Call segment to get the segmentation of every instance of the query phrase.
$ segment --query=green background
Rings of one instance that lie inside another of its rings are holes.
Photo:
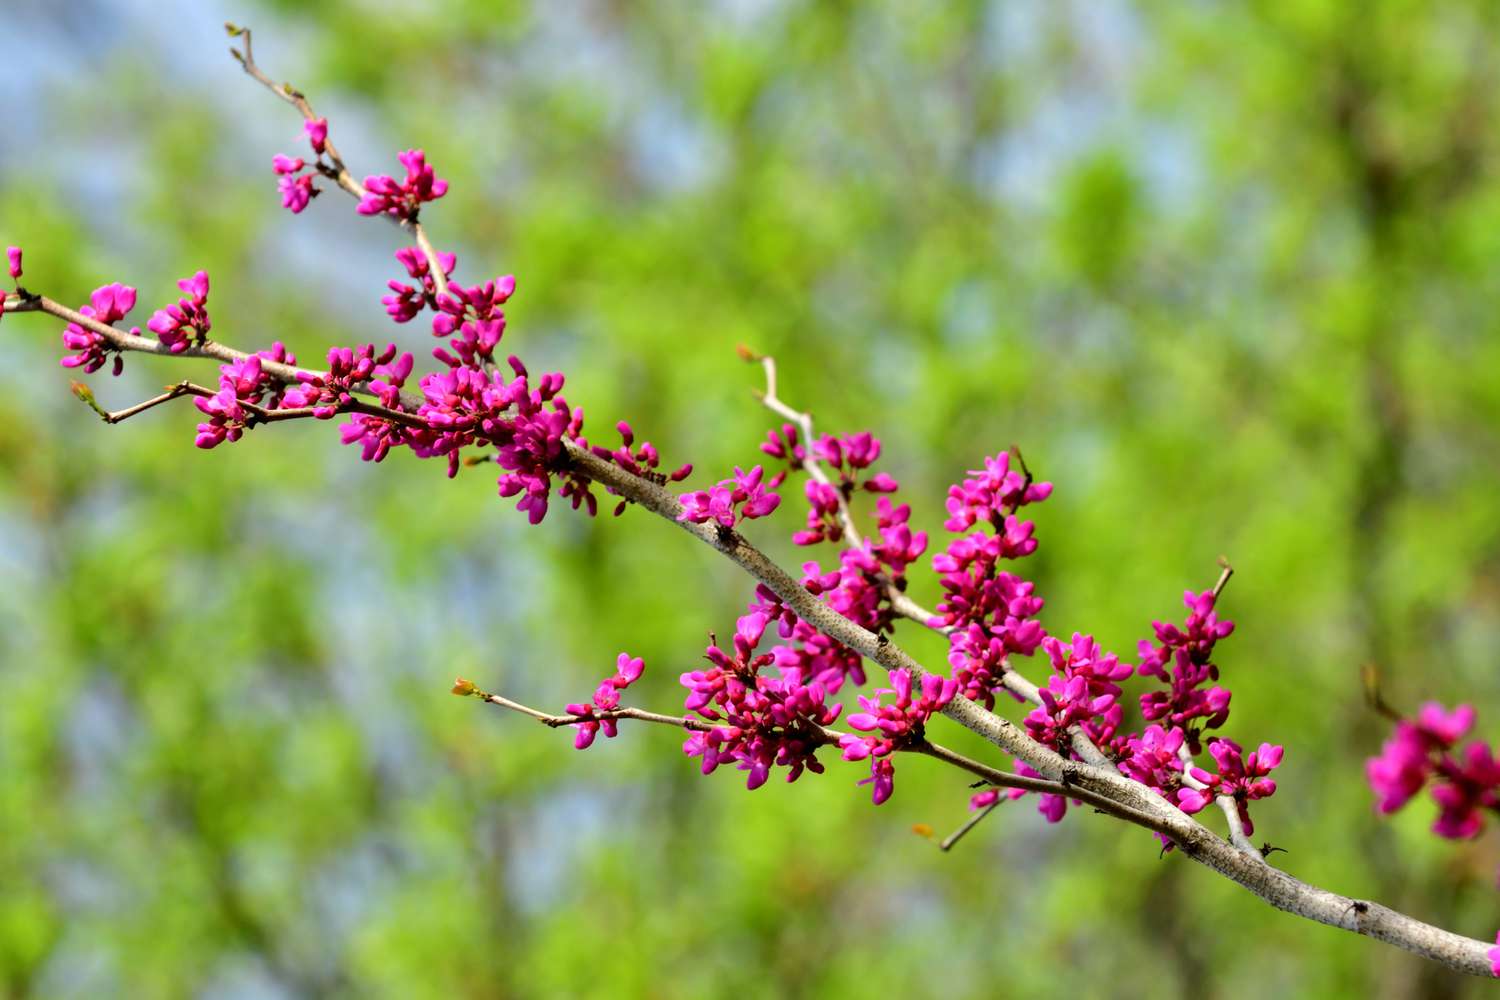
[[[425,217],[467,281],[517,274],[506,344],[537,370],[562,369],[597,438],[622,416],[705,483],[750,460],[770,423],[736,343],[779,357],[786,395],[831,431],[873,430],[937,549],[945,484],[1014,441],[1057,493],[1035,513],[1042,549],[1028,562],[1052,632],[1088,631],[1124,655],[1228,554],[1238,571],[1221,607],[1239,627],[1218,658],[1235,693],[1230,736],[1286,745],[1278,795],[1255,808],[1258,831],[1293,874],[1483,938],[1500,926],[1500,841],[1439,842],[1426,799],[1389,821],[1376,818],[1362,768],[1388,729],[1362,702],[1360,665],[1377,663],[1395,705],[1471,700],[1490,736],[1500,715],[1500,267],[1500,8],[1487,2],[659,3],[172,3],[18,1],[0,26],[0,242],[25,246],[27,286],[72,304],[111,279],[141,288],[140,324],[187,273],[208,269],[216,336],[244,348],[283,339],[311,363],[331,344],[395,338],[420,353],[431,343],[419,325],[392,327],[379,304],[400,235],[330,192],[297,218],[279,209],[270,157],[305,151],[295,114],[238,73],[217,22],[254,25],[261,66],[307,90],[357,174],[394,171],[394,151],[420,145],[453,188]],[[184,404],[106,428],[69,395],[53,320],[7,316],[0,331],[0,989],[13,997],[481,997],[1460,996],[1486,988],[1390,948],[1287,916],[1133,830],[1079,810],[1050,828],[1027,802],[1007,806],[947,856],[911,827],[947,832],[965,818],[966,781],[932,761],[899,761],[896,797],[873,810],[857,764],[747,794],[732,771],[701,779],[670,730],[634,728],[579,755],[562,734],[446,693],[454,674],[546,708],[587,695],[625,648],[648,662],[634,702],[672,712],[708,631],[729,632],[751,589],[735,568],[639,510],[592,522],[559,509],[536,529],[495,497],[491,473],[396,457],[369,467],[324,424],[266,428],[210,453],[191,448],[195,414]],[[131,357],[123,379],[92,379],[105,406],[127,406],[194,367]],[[794,566],[798,501],[750,534]],[[941,642],[908,629],[901,638],[928,663],[943,663]],[[913,593],[932,603],[933,575],[916,570]],[[938,738],[985,753],[945,725]]]

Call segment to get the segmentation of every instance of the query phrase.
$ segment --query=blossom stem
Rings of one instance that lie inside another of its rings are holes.
[[[1000,802],[996,801],[984,807],[971,816],[959,827],[940,842],[939,849],[945,852],[950,851],[962,838],[999,807]]]

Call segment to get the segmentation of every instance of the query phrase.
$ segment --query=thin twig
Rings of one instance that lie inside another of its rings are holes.
[[[85,383],[76,380],[71,383],[73,393],[100,416],[103,421],[109,424],[116,424],[169,401],[186,396],[197,396],[210,397],[215,394],[213,390],[185,381],[167,387],[163,393],[142,402],[118,411],[108,411],[99,405],[90,387]]]
[[[1225,556],[1220,556],[1218,561],[1222,571],[1211,592],[1215,601],[1221,595],[1225,587],[1234,573],[1233,567]]]
[[[793,408],[779,397],[777,390],[777,370],[774,357],[754,353],[743,347],[740,353],[748,360],[759,361],[764,370],[766,387],[764,391],[756,393],[757,398],[769,409],[795,425],[801,433],[805,455],[799,462],[811,479],[834,490],[837,497],[837,517],[845,545],[854,549],[862,549],[865,541],[854,520],[844,491],[834,484],[815,455],[813,421],[810,413]],[[916,602],[884,574],[878,574],[878,581],[896,613],[946,634],[952,629],[933,624],[936,615]]]
[[[961,839],[999,807],[1001,801],[997,800],[976,812],[971,816],[958,828],[941,841],[938,847],[945,852],[950,851]]]
[[[277,83],[259,68],[253,57],[251,28],[226,23],[225,27],[231,37],[240,37],[243,50],[231,46],[230,53],[248,75],[260,83],[278,97],[295,107],[307,121],[314,121],[317,117],[305,95],[287,83]],[[386,215],[388,219],[411,234],[426,258],[438,294],[447,294],[448,281],[436,251],[418,220]],[[360,201],[367,195],[366,188],[349,171],[335,145],[330,139],[324,139],[324,152],[330,163],[326,169],[319,162],[319,172],[335,181],[339,187]]]

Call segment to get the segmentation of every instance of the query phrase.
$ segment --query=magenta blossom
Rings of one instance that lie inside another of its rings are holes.
[[[821,729],[836,720],[843,706],[828,703],[829,689],[794,666],[780,666],[778,678],[759,672],[773,661],[774,653],[755,653],[770,619],[758,610],[739,619],[732,645],[733,655],[712,644],[704,651],[710,667],[682,674],[679,681],[690,690],[684,708],[717,725],[708,732],[694,732],[683,745],[685,755],[700,757],[702,774],[712,773],[721,763],[732,762],[748,774],[747,787],[752,790],[766,783],[773,765],[788,767],[787,781],[794,781],[806,770],[820,773],[824,770],[814,753],[826,741]]]
[[[311,147],[316,154],[321,155],[325,152],[328,127],[327,118],[312,118],[304,122],[304,130],[309,140]]]
[[[105,336],[75,323],[69,323],[62,336],[64,347],[77,353],[63,357],[60,362],[63,367],[82,367],[86,373],[93,373],[103,366],[113,349]],[[80,307],[79,312],[106,326],[124,318],[133,308],[136,302],[136,289],[116,282],[96,289],[91,295],[91,304]],[[115,351],[113,374],[118,376],[123,368],[123,357]],[[139,327],[130,329],[131,335],[140,335]]]
[[[1062,747],[1072,726],[1084,723],[1108,712],[1115,704],[1115,696],[1111,694],[1091,694],[1089,678],[1082,676],[1076,676],[1066,679],[1054,673],[1039,693],[1042,704],[1025,717],[1024,724],[1032,738],[1054,749]]]
[[[931,715],[942,710],[957,694],[957,681],[934,674],[923,674],[919,692],[915,696],[909,671],[897,669],[890,673],[891,689],[875,689],[872,697],[860,696],[859,701],[865,711],[848,715],[848,726],[869,735],[844,734],[839,741],[843,758],[848,761],[871,759],[871,775],[857,784],[872,784],[874,804],[879,805],[888,800],[893,791],[894,766],[888,757],[895,751],[922,739],[925,725]],[[881,704],[881,695],[896,694],[896,702],[886,705]]]
[[[571,703],[566,706],[566,711],[571,715],[585,719],[572,724],[577,731],[574,747],[580,750],[588,748],[594,741],[601,728],[608,739],[617,736],[617,721],[614,717],[596,718],[596,712],[609,712],[619,708],[620,694],[642,675],[644,668],[643,659],[630,657],[628,653],[623,652],[618,655],[616,672],[599,684],[590,703]]]
[[[306,208],[311,199],[319,194],[319,190],[314,186],[315,175],[311,173],[299,173],[305,168],[305,161],[299,157],[288,157],[277,153],[273,158],[273,168],[278,176],[278,189],[282,198],[282,205],[294,214],[298,214]]]
[[[388,286],[393,294],[382,297],[381,301],[391,318],[398,323],[409,322],[425,308],[437,308],[437,287],[427,256],[417,246],[409,246],[396,251],[395,255],[410,277],[419,281],[421,285],[420,289],[396,280],[389,281]],[[451,275],[456,265],[456,255],[449,253],[437,253],[437,258],[445,276]]]
[[[263,360],[284,364],[295,364],[295,357],[289,353],[281,342],[275,342],[270,349],[220,367],[220,389],[213,397],[195,397],[194,404],[209,420],[198,425],[195,446],[209,450],[226,441],[237,441],[261,408],[270,409],[278,406],[285,388],[280,381],[263,371]]]
[[[1254,827],[1248,812],[1248,802],[1273,795],[1276,790],[1276,782],[1266,776],[1282,762],[1283,747],[1264,743],[1247,757],[1243,756],[1241,747],[1233,741],[1223,738],[1214,738],[1208,741],[1208,749],[1218,765],[1218,774],[1211,774],[1197,766],[1190,769],[1192,776],[1207,787],[1202,790],[1184,787],[1177,792],[1177,803],[1185,813],[1196,813],[1218,796],[1231,796],[1234,800],[1246,836],[1253,833]]]
[[[980,520],[998,524],[1005,513],[1013,514],[1023,505],[1044,500],[1052,493],[1052,483],[1033,483],[1023,473],[1010,469],[1010,454],[1003,451],[994,457],[984,459],[984,469],[969,471],[970,478],[950,488],[946,506],[950,517],[943,526],[950,531],[964,531]]]
[[[740,519],[751,519],[767,516],[778,507],[781,497],[772,491],[775,484],[763,484],[763,468],[757,465],[747,473],[739,467],[735,468],[733,478],[724,480],[707,490],[681,495],[683,510],[676,520],[697,523],[712,521],[727,529],[733,528]]]
[[[178,281],[179,288],[188,295],[174,305],[170,305],[156,312],[147,323],[148,328],[156,333],[160,342],[174,354],[184,352],[192,340],[204,340],[211,329],[211,321],[205,304],[209,293],[209,277],[205,271],[199,270],[194,276]]]
[[[434,295],[433,304],[437,312],[432,321],[432,332],[435,337],[451,337],[449,344],[457,355],[457,359],[440,348],[434,350],[434,356],[450,366],[464,365],[471,366],[492,360],[495,348],[503,337],[506,321],[502,306],[515,293],[516,283],[513,276],[503,276],[470,288],[455,284],[449,286],[447,295]]]
[[[693,467],[691,463],[686,463],[669,474],[663,474],[657,471],[661,458],[659,452],[651,442],[645,441],[635,447],[634,431],[627,421],[618,421],[616,428],[622,439],[622,446],[612,449],[596,445],[590,448],[596,456],[606,460],[635,475],[648,479],[661,485],[667,482],[680,482],[690,475]],[[621,515],[629,503],[625,500],[621,500],[614,510],[615,517]]]
[[[14,280],[18,280],[22,275],[22,252],[21,248],[14,246],[9,246],[6,251],[8,261],[10,277]]]
[[[1431,794],[1441,810],[1432,830],[1446,838],[1463,839],[1476,835],[1482,827],[1481,810],[1500,811],[1500,769],[1487,742],[1474,741],[1455,754],[1456,744],[1471,730],[1476,714],[1471,706],[1461,705],[1449,713],[1437,702],[1428,702],[1421,707],[1415,722],[1401,719],[1379,755],[1366,761],[1366,777],[1378,797],[1377,810],[1384,815],[1398,810],[1432,780]]]
[[[366,191],[357,208],[358,212],[365,215],[388,214],[398,219],[407,220],[416,218],[421,205],[442,197],[448,189],[447,181],[437,178],[432,168],[425,163],[423,150],[413,149],[398,154],[398,160],[406,169],[406,178],[400,182],[387,175],[372,175],[363,179]]]

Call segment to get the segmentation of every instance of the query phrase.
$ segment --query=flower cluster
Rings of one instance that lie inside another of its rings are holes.
[[[890,673],[891,688],[876,689],[871,697],[859,696],[859,702],[865,711],[850,714],[846,720],[849,726],[869,735],[845,734],[839,741],[843,759],[850,761],[871,760],[871,775],[858,784],[872,784],[873,801],[877,805],[887,801],[893,792],[894,765],[890,758],[892,752],[923,740],[925,724],[932,715],[942,710],[957,695],[957,684],[953,679],[931,674],[924,674],[914,698],[911,674],[905,670],[895,670]],[[881,695],[893,694],[897,697],[892,704],[882,704]]]
[[[574,747],[580,750],[588,748],[594,741],[601,728],[608,739],[617,736],[617,719],[611,716],[599,717],[598,712],[611,712],[619,708],[621,692],[642,675],[644,664],[642,658],[631,658],[628,653],[623,652],[618,655],[616,673],[600,682],[593,695],[591,703],[570,703],[565,708],[569,714],[584,720],[573,724],[576,731]]]
[[[65,367],[82,367],[85,373],[92,373],[104,366],[111,352],[115,352],[112,373],[117,376],[123,371],[123,356],[116,352],[105,337],[76,323],[69,323],[62,335],[62,342],[67,349],[76,353],[62,357],[59,362]],[[90,304],[79,307],[80,314],[106,325],[110,325],[123,318],[134,308],[137,293],[135,288],[117,283],[112,283],[95,289],[91,295]],[[130,330],[133,335],[139,335],[140,331],[138,327]],[[19,267],[19,254],[16,260]]]
[[[1074,633],[1071,644],[1066,646],[1054,637],[1045,638],[1041,644],[1050,659],[1054,672],[1047,688],[1039,692],[1044,704],[1025,719],[1028,730],[1044,733],[1047,738],[1037,737],[1039,741],[1058,747],[1062,732],[1072,725],[1080,725],[1087,736],[1098,745],[1108,745],[1123,719],[1123,709],[1117,700],[1123,692],[1117,682],[1131,676],[1135,670],[1130,664],[1121,662],[1115,654],[1102,652],[1093,637]]]
[[[950,639],[949,662],[965,696],[992,708],[1011,654],[1031,656],[1046,635],[1036,618],[1045,603],[1035,593],[1034,584],[999,568],[1000,561],[1024,558],[1035,552],[1034,523],[1021,520],[1014,513],[1023,505],[1044,500],[1051,494],[1051,483],[1032,483],[1030,478],[1010,469],[1009,454],[1003,452],[984,461],[984,469],[969,472],[970,478],[949,489],[947,530],[961,532],[981,523],[992,530],[975,530],[954,540],[932,560],[944,592],[935,623],[948,630]]]
[[[1062,750],[1072,727],[1088,722],[1118,706],[1114,694],[1092,694],[1088,678],[1081,676],[1067,678],[1053,673],[1045,687],[1039,690],[1041,704],[1025,717],[1024,724],[1032,738],[1056,750]]]
[[[436,309],[438,305],[437,285],[427,256],[417,246],[408,246],[395,251],[395,258],[403,265],[409,277],[420,283],[420,289],[396,280],[388,281],[388,287],[392,294],[382,297],[381,301],[390,317],[397,323],[407,323],[425,309]],[[445,277],[452,275],[457,263],[456,254],[438,252],[437,257]]]
[[[1187,730],[1190,749],[1197,753],[1198,719],[1204,728],[1219,728],[1227,718],[1231,693],[1222,687],[1204,685],[1219,678],[1219,669],[1210,660],[1216,642],[1233,633],[1233,622],[1218,619],[1214,610],[1216,596],[1211,590],[1196,595],[1189,591],[1184,594],[1184,602],[1190,613],[1182,629],[1170,623],[1152,622],[1158,644],[1141,640],[1139,673],[1143,676],[1156,677],[1168,685],[1168,690],[1144,693],[1140,698],[1141,712],[1148,721],[1161,721]]]
[[[1458,744],[1473,726],[1475,715],[1473,708],[1462,704],[1449,713],[1439,703],[1429,702],[1422,707],[1415,721],[1400,720],[1391,738],[1384,744],[1380,755],[1367,761],[1366,772],[1371,787],[1380,797],[1376,808],[1383,814],[1394,813],[1432,781],[1430,793],[1440,809],[1432,831],[1445,838],[1460,839],[1475,836],[1483,827],[1482,810],[1493,812],[1500,810],[1500,765],[1488,743],[1476,740],[1459,749]]]
[[[282,198],[282,205],[294,214],[301,213],[320,191],[315,185],[315,172],[301,173],[309,164],[302,158],[278,154],[273,157],[273,169],[278,176],[278,190]],[[321,157],[326,150],[328,124],[326,118],[313,118],[304,122],[304,131],[315,155]]]
[[[1003,451],[994,456],[985,458],[982,469],[969,471],[970,478],[949,488],[946,506],[949,516],[944,526],[948,531],[961,532],[981,521],[988,521],[998,530],[1003,513],[1014,514],[1021,506],[1045,500],[1052,493],[1052,483],[1034,483],[1029,474],[1010,469],[1010,453]]]
[[[191,277],[180,280],[177,285],[188,296],[155,312],[146,326],[156,334],[160,342],[175,354],[186,350],[192,340],[205,340],[212,326],[206,306],[209,289],[209,277],[205,271],[200,270]]]
[[[631,474],[662,485],[668,482],[680,482],[690,475],[693,467],[691,463],[686,463],[669,474],[664,474],[657,471],[660,464],[660,454],[651,442],[645,441],[635,447],[634,431],[628,422],[618,421],[616,428],[622,439],[622,444],[614,450],[596,445],[590,447],[593,454],[618,466]],[[618,517],[628,505],[628,501],[622,499],[613,512]]]
[[[736,466],[732,478],[721,481],[706,491],[697,491],[682,495],[679,499],[684,508],[678,517],[679,521],[698,523],[715,522],[724,529],[731,529],[742,519],[752,519],[767,516],[776,510],[782,497],[773,491],[780,483],[780,477],[775,477],[768,483],[763,481],[763,467],[757,464],[748,473]]]
[[[431,166],[426,165],[424,152],[418,148],[398,153],[398,160],[406,170],[406,178],[400,182],[387,175],[371,175],[364,179],[365,193],[358,206],[358,213],[367,215],[386,214],[402,221],[415,220],[422,204],[442,198],[448,188],[447,181],[437,178]]]
[[[194,399],[195,406],[209,419],[198,425],[195,446],[209,450],[226,441],[238,441],[251,418],[260,410],[278,406],[282,384],[262,370],[262,360],[295,365],[295,357],[289,354],[279,341],[270,349],[220,367],[220,389],[213,397]]]
[[[278,154],[273,157],[273,169],[278,177],[278,190],[282,199],[282,205],[294,214],[300,214],[320,191],[315,185],[315,172],[302,173],[307,164],[303,158]]]
[[[435,299],[437,312],[432,321],[432,332],[435,337],[451,337],[449,344],[456,354],[457,358],[440,348],[434,349],[434,357],[451,367],[492,361],[493,353],[505,331],[505,317],[501,306],[514,294],[516,283],[513,276],[504,276],[470,288],[451,284],[447,295],[438,295]]]
[[[1282,762],[1283,747],[1264,743],[1245,757],[1239,744],[1231,740],[1217,737],[1208,740],[1208,751],[1216,762],[1218,773],[1212,774],[1196,766],[1190,768],[1189,773],[1206,788],[1181,787],[1177,793],[1177,805],[1190,815],[1201,810],[1217,797],[1226,796],[1233,798],[1244,832],[1247,836],[1253,833],[1254,827],[1248,812],[1248,802],[1270,796],[1276,789],[1276,782],[1266,776]]]
[[[857,489],[879,494],[895,493],[899,488],[897,481],[887,473],[879,473],[861,480],[861,476],[880,456],[883,444],[868,431],[840,438],[824,434],[811,444],[813,457],[828,466],[837,478],[837,484],[810,478],[804,486],[809,506],[806,529],[793,535],[794,544],[812,545],[823,541],[838,542],[844,539],[843,519],[850,499]],[[800,441],[798,428],[789,423],[768,433],[768,440],[759,447],[765,454],[787,462],[789,471],[803,470],[809,457],[807,450]]]
[[[309,119],[304,122],[304,129],[314,153],[321,156],[326,150],[328,123],[326,118],[318,117]]]
[[[325,373],[297,372],[298,385],[285,394],[284,405],[289,408],[308,408],[316,419],[329,419],[353,402],[356,390],[368,383],[387,406],[398,404],[400,389],[412,371],[414,360],[410,353],[402,353],[398,359],[396,344],[390,344],[377,356],[373,343],[351,347],[332,347],[327,354],[328,369]]]
[[[772,766],[789,767],[787,781],[794,781],[806,770],[821,774],[823,769],[814,752],[827,741],[821,730],[838,718],[843,706],[827,703],[830,692],[820,680],[810,679],[794,666],[781,666],[776,677],[759,672],[776,658],[772,653],[755,653],[771,618],[755,611],[739,619],[732,644],[733,656],[712,643],[704,653],[710,667],[681,674],[680,681],[689,691],[684,708],[717,725],[707,732],[694,732],[683,745],[685,755],[701,758],[701,773],[710,774],[720,765],[731,761],[748,774],[747,787],[753,790],[767,782]]]

